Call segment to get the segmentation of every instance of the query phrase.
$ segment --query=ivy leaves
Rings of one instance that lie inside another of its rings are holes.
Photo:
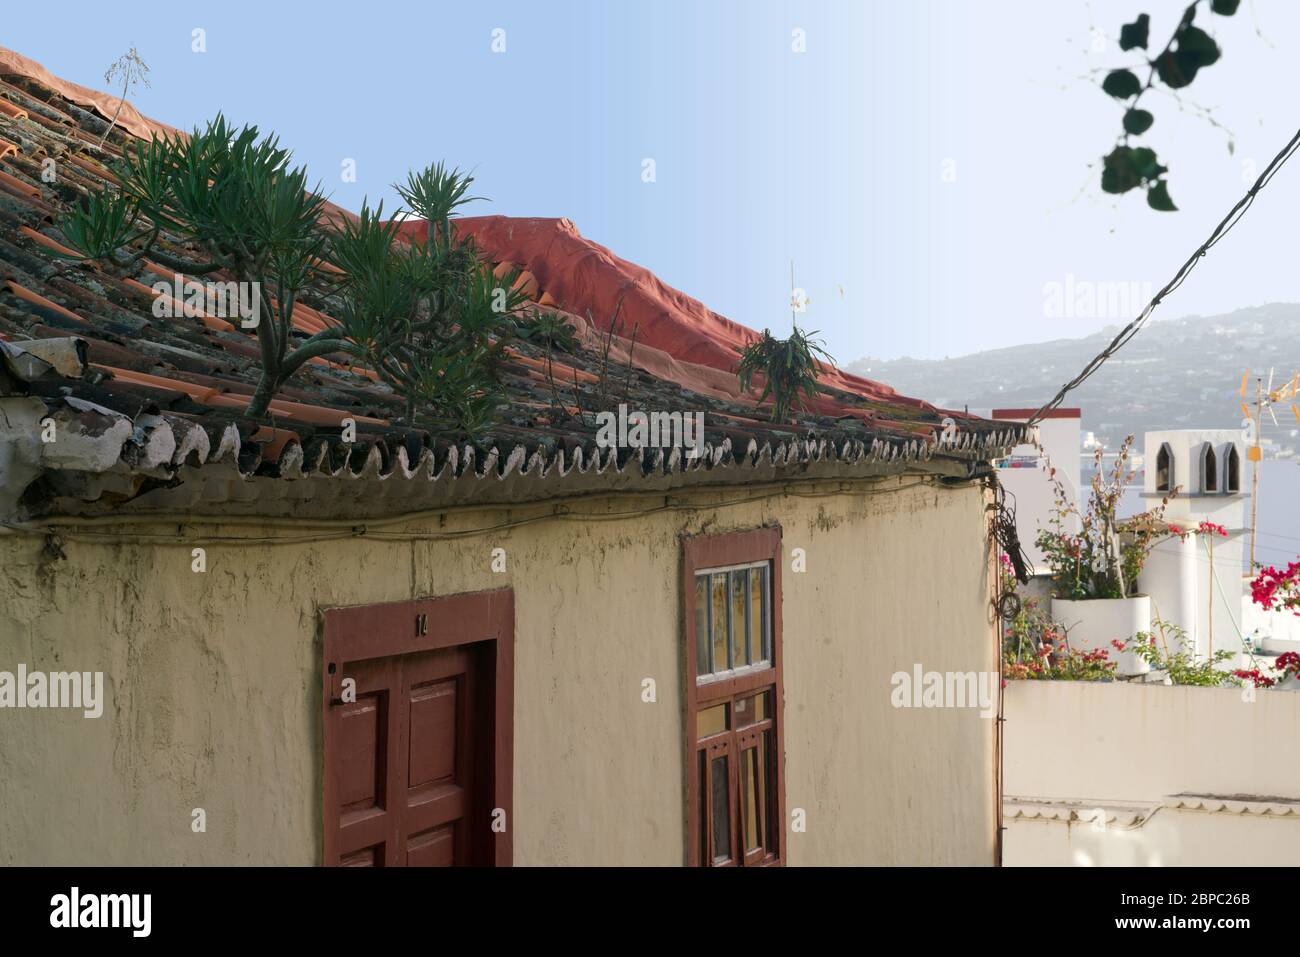
[[[1202,67],[1211,65],[1219,59],[1220,51],[1215,41],[1204,31],[1188,24],[1181,27],[1175,37],[1176,46],[1163,52],[1156,60],[1154,65],[1161,81],[1171,88],[1180,89],[1190,84]]]
[[[1176,211],[1176,207],[1169,196],[1167,182],[1160,180],[1152,185],[1148,190],[1147,196],[1148,204],[1151,208],[1160,211]]]
[[[1135,96],[1141,92],[1142,88],[1141,82],[1132,71],[1125,69],[1111,71],[1106,77],[1102,85],[1103,91],[1115,98],[1126,99]]]
[[[1155,152],[1148,148],[1136,148],[1120,145],[1103,159],[1102,187],[1105,192],[1121,194],[1140,186],[1151,189],[1158,185],[1164,185],[1160,178],[1168,169],[1158,163]]]
[[[1146,49],[1149,37],[1150,16],[1144,13],[1139,15],[1133,23],[1122,25],[1119,44],[1122,50],[1126,51],[1136,48]]]
[[[1153,148],[1130,145],[1129,139],[1147,133],[1155,123],[1154,114],[1136,105],[1145,93],[1158,82],[1174,91],[1192,84],[1200,70],[1218,61],[1222,52],[1213,37],[1194,23],[1198,7],[1204,0],[1194,0],[1185,9],[1173,34],[1164,49],[1146,59],[1147,77],[1145,83],[1133,69],[1123,68],[1108,71],[1101,84],[1103,92],[1125,105],[1120,142],[1103,160],[1101,186],[1106,193],[1121,194],[1140,188],[1146,191],[1148,206],[1157,211],[1176,211],[1166,180],[1167,167],[1160,163]],[[1119,42],[1122,51],[1148,50],[1150,41],[1150,15],[1142,12],[1133,22],[1121,25]],[[1236,11],[1241,0],[1208,0],[1210,11],[1221,16],[1232,16]]]
[[[1144,109],[1130,108],[1124,113],[1123,126],[1127,134],[1140,135],[1150,128],[1154,121],[1153,115]]]

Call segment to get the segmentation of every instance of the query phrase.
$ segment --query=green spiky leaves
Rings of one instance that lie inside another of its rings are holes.
[[[834,361],[815,337],[818,332],[806,333],[795,326],[789,339],[775,339],[766,328],[759,339],[751,343],[743,350],[737,372],[742,392],[750,392],[755,375],[762,375],[764,382],[758,402],[762,403],[770,396],[773,403],[771,417],[773,422],[788,423],[793,406],[810,399],[819,392],[817,363],[819,359],[829,363]]]

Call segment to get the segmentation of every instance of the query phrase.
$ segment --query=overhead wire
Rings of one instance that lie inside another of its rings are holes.
[[[1041,421],[1047,413],[1061,404],[1067,394],[1079,386],[1137,334],[1158,305],[1169,295],[1179,288],[1201,259],[1229,232],[1233,229],[1253,203],[1256,196],[1300,147],[1300,129],[1272,160],[1246,193],[1183,264],[1174,276],[1151,300],[1139,315],[1114,337],[1110,344],[1091,360],[1077,376],[1068,382],[1027,421],[1031,426]]]

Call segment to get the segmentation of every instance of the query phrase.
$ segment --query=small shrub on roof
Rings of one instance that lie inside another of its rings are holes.
[[[516,288],[517,272],[498,277],[450,223],[458,207],[476,198],[467,195],[473,177],[438,163],[394,186],[414,212],[429,222],[424,242],[407,242],[399,233],[400,215],[385,221],[382,203],[373,209],[366,202],[356,220],[330,216],[325,198],[274,135],[262,136],[254,125],[235,130],[221,115],[189,136],[160,136],[132,143],[113,170],[121,184],[91,195],[59,223],[69,245],[85,258],[122,272],[139,271],[147,258],[191,277],[212,275],[252,286],[258,314],[249,331],[258,339],[261,377],[246,414],[262,418],[275,394],[303,365],[320,356],[369,366],[404,399],[408,423],[418,412],[434,422],[477,434],[489,427],[502,403],[496,373],[500,353],[517,335],[527,297]],[[330,297],[335,323],[308,335],[294,328],[293,316],[303,293]],[[198,262],[170,254],[159,242],[200,251]]]

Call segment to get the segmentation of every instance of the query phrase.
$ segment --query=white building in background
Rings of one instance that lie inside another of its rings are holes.
[[[1227,537],[1211,534],[1188,534],[1183,538],[1172,537],[1156,544],[1138,581],[1140,591],[1152,596],[1152,616],[1185,629],[1190,650],[1203,658],[1223,648],[1237,652],[1246,650],[1243,610],[1245,546],[1248,534],[1245,506],[1246,450],[1241,429],[1188,429],[1145,432],[1145,476],[1142,494],[1146,508],[1157,507],[1163,498],[1170,497],[1164,515],[1165,522],[1192,533],[1203,521],[1225,528]],[[1236,658],[1228,664],[1239,667]]]
[[[1263,666],[1280,651],[1300,651],[1300,616],[1262,611],[1251,603],[1245,566],[1249,532],[1246,491],[1250,473],[1244,434],[1241,429],[1182,429],[1147,431],[1142,447],[1131,452],[1130,465],[1145,467],[1139,510],[1154,508],[1168,497],[1164,520],[1190,534],[1166,539],[1155,546],[1138,581],[1138,591],[1151,597],[1151,616],[1185,630],[1188,650],[1203,659],[1224,648],[1238,654],[1221,666],[1227,669]],[[1029,593],[1041,594],[1048,589],[1046,558],[1034,543],[1040,530],[1049,526],[1055,502],[1049,470],[1055,468],[1070,502],[1081,509],[1090,490],[1082,483],[1080,450],[1085,444],[1079,409],[1054,409],[1039,423],[1038,446],[1022,445],[997,463],[999,481],[1014,498],[1019,539],[1037,574]],[[994,420],[1026,422],[1036,411],[1032,409],[979,410]],[[1193,534],[1203,521],[1225,528],[1228,536]]]
[[[1008,457],[997,462],[999,482],[1014,498],[1018,534],[1023,549],[1040,576],[1046,571],[1046,558],[1034,543],[1040,530],[1049,526],[1055,504],[1054,490],[1048,472],[1054,467],[1070,503],[1077,507],[1080,502],[1080,447],[1081,411],[1077,408],[1059,408],[1048,411],[1039,425],[1039,448],[1027,445],[1016,447]],[[988,417],[996,420],[1027,422],[1037,409],[993,409]]]

